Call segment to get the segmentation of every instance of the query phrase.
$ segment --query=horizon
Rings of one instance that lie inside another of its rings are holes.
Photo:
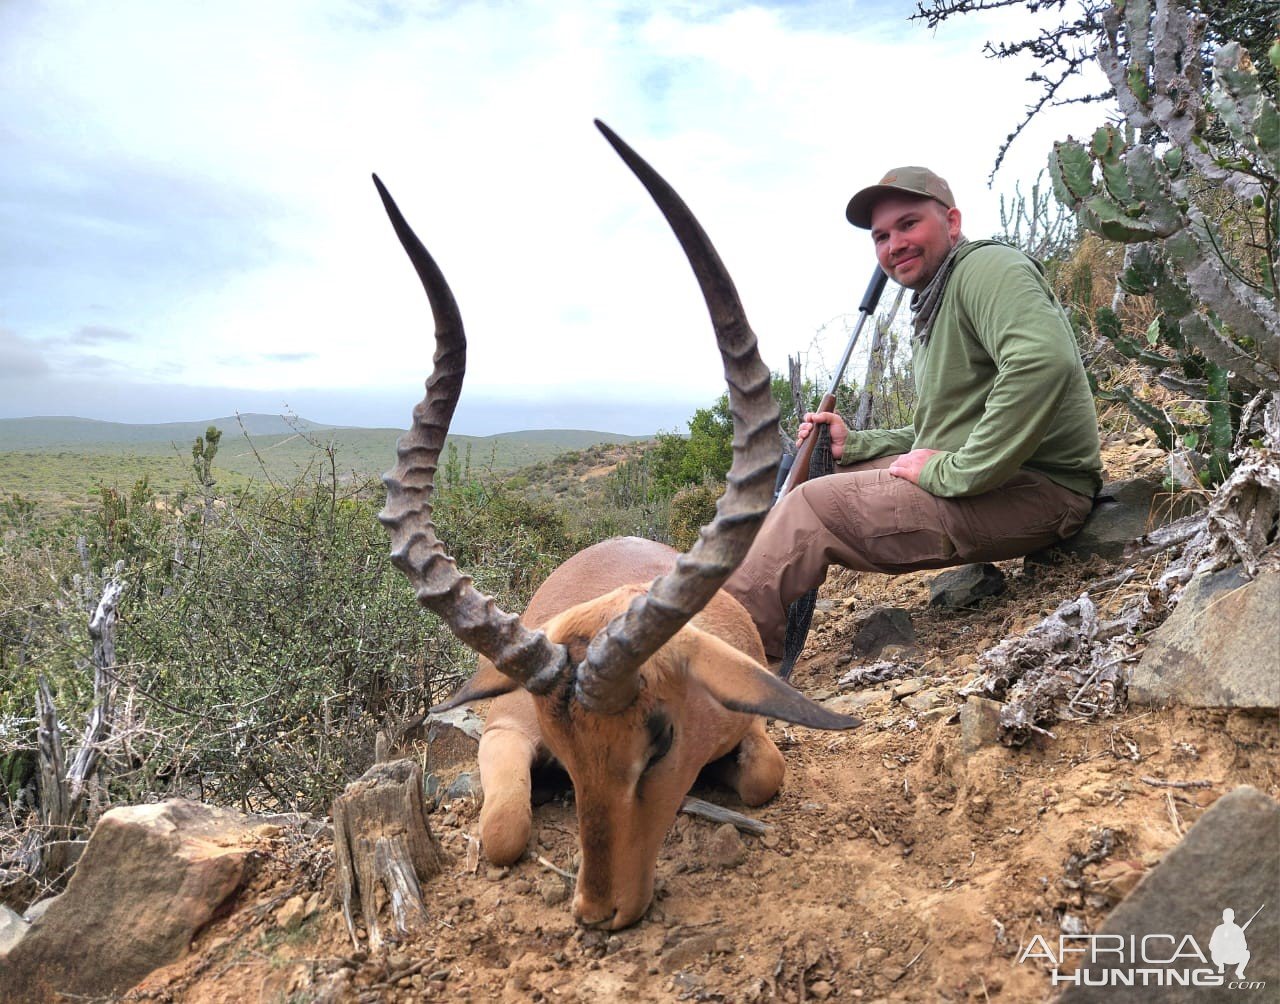
[[[377,390],[372,391],[298,390],[286,393],[185,387],[159,388],[153,394],[134,396],[124,408],[105,405],[57,413],[32,410],[0,416],[9,420],[69,418],[128,425],[188,424],[207,421],[209,416],[232,418],[236,415],[296,416],[327,427],[407,429],[415,406],[423,397],[421,382],[415,389]],[[529,429],[606,431],[618,435],[652,436],[660,432],[685,433],[695,410],[712,406],[715,396],[702,400],[616,398],[599,400],[565,394],[521,398],[467,393],[465,387],[450,427],[451,434],[482,437]],[[74,397],[81,402],[93,403],[97,389],[88,387]],[[246,403],[240,407],[230,405],[229,399]],[[14,400],[5,411],[17,412]]]
[[[124,426],[131,428],[162,428],[170,426],[195,426],[220,423],[234,423],[265,419],[277,420],[286,424],[304,423],[308,429],[339,431],[343,430],[403,432],[405,428],[388,425],[357,425],[332,423],[314,420],[303,415],[260,412],[239,412],[219,416],[151,422],[128,422],[71,415],[29,415],[0,418],[0,423],[47,422],[74,422]],[[652,433],[629,433],[605,428],[589,427],[552,427],[531,426],[481,434],[476,434],[450,428],[447,435],[479,439],[551,433],[574,433],[597,434],[642,439],[672,430],[657,430]],[[277,435],[282,433],[256,433],[245,430],[250,435]]]

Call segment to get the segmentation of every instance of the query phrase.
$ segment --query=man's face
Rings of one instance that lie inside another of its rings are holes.
[[[887,195],[876,202],[871,215],[871,234],[880,266],[891,279],[916,292],[927,286],[961,233],[961,217],[958,209],[948,209],[935,199],[905,195]]]

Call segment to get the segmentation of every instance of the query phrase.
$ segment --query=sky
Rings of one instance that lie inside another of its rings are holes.
[[[623,0],[398,3],[391,0],[118,0],[0,4],[0,419],[59,414],[122,422],[193,421],[243,412],[289,413],[335,425],[405,427],[430,367],[433,326],[423,292],[392,233],[369,177],[376,171],[450,280],[468,332],[468,375],[453,431],[475,435],[534,428],[585,428],[634,434],[677,429],[724,390],[710,324],[687,262],[651,200],[591,124],[602,118],[664,175],[693,209],[734,278],[767,365],[783,373],[790,353],[818,372],[834,360],[875,263],[869,237],[843,218],[848,197],[899,164],[926,164],[949,179],[971,238],[1000,230],[1000,196],[1031,187],[1055,139],[1089,134],[1106,116],[1100,105],[1058,109],[1023,134],[989,187],[997,149],[1038,92],[1025,78],[1033,66],[983,58],[986,37],[1023,38],[1036,22],[1022,8],[954,19],[934,32],[909,19],[910,0],[636,3]]]

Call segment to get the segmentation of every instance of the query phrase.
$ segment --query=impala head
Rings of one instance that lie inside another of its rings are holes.
[[[596,124],[652,195],[685,250],[706,299],[724,364],[734,422],[733,463],[715,518],[671,572],[647,584],[623,587],[565,610],[535,630],[499,608],[460,573],[438,539],[430,516],[433,477],[465,371],[465,340],[457,305],[439,269],[405,222],[385,188],[374,179],[397,233],[426,289],[436,323],[435,366],[409,432],[400,438],[397,466],[384,477],[389,499],[380,517],[392,538],[392,560],[413,583],[420,603],[437,613],[457,636],[483,657],[477,674],[441,709],[523,688],[533,695],[543,740],[572,776],[578,810],[582,859],[573,911],[580,922],[618,928],[638,920],[651,900],[656,854],[684,796],[703,764],[731,748],[754,713],[820,728],[849,728],[859,723],[815,704],[762,669],[763,649],[748,619],[732,645],[698,628],[696,618],[747,616],[720,588],[742,559],[771,503],[778,452],[778,411],[770,392],[770,373],[762,362],[732,282],[705,233],[673,190],[605,125]]]

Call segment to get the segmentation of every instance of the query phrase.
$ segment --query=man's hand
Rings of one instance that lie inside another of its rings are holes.
[[[818,413],[806,413],[797,431],[797,448],[801,444],[817,424],[827,424],[829,429],[832,457],[837,460],[841,458],[844,446],[848,436],[848,427],[842,418],[834,412],[820,412]]]
[[[940,451],[924,448],[913,450],[900,456],[888,469],[888,473],[894,476],[902,478],[918,485],[921,472],[929,458]]]

